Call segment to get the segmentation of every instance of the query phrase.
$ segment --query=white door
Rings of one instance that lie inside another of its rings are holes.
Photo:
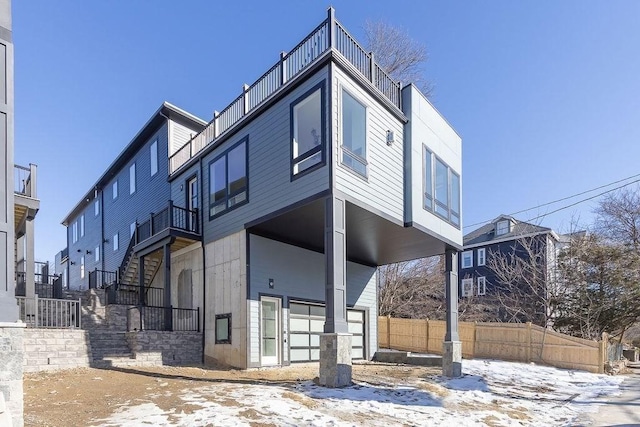
[[[279,365],[281,351],[280,347],[281,339],[281,302],[279,298],[262,297],[260,303],[260,322],[261,366]]]

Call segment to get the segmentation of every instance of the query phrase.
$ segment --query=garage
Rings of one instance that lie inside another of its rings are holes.
[[[295,301],[289,303],[289,334],[290,362],[299,362],[318,361],[320,350],[319,336],[323,331],[325,319],[325,306],[320,304],[313,304]],[[352,334],[352,359],[363,359],[365,354],[365,311],[347,308],[348,331]]]

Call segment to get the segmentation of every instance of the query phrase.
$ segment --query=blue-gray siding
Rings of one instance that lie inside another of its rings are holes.
[[[311,251],[254,235],[250,235],[249,278],[249,300],[258,301],[261,294],[283,297],[283,306],[285,314],[285,330],[288,330],[288,304],[289,300],[325,302],[325,263],[323,254]],[[368,309],[369,317],[365,320],[368,337],[367,350],[371,358],[377,347],[377,315],[376,268],[365,266],[347,261],[347,305]],[[256,358],[259,353],[259,340],[258,336],[259,314],[256,309],[251,309],[249,316],[249,333],[251,337],[251,362],[256,363]],[[269,278],[274,280],[274,289],[269,288]]]

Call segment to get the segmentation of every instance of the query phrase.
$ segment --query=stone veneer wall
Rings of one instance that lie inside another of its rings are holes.
[[[24,324],[18,323],[8,323],[0,322],[0,426],[11,425],[15,427],[19,427],[23,425],[23,358],[24,351],[23,346],[23,335],[25,331]]]
[[[135,355],[136,360],[146,364],[169,365],[198,365],[202,363],[202,332],[168,331],[134,331],[126,333],[126,338],[129,346]]]
[[[70,329],[25,329],[23,342],[24,354],[24,372],[30,372],[90,366],[91,356],[88,333],[84,330]]]

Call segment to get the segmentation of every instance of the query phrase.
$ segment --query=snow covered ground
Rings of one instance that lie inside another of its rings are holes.
[[[574,425],[585,418],[587,413],[596,411],[600,400],[617,393],[624,378],[517,363],[481,360],[464,360],[463,366],[464,377],[457,379],[447,379],[437,376],[426,378],[412,378],[405,381],[381,377],[372,377],[366,382],[357,382],[351,387],[340,389],[329,389],[317,386],[309,380],[292,385],[246,384],[227,382],[187,389],[177,394],[158,396],[142,396],[121,406],[107,419],[95,420],[95,426],[138,426],[143,425],[166,426],[253,426],[257,425],[298,426],[383,426],[404,425],[473,426],[478,425],[501,426],[549,426]],[[160,397],[165,404],[159,406],[153,401]]]

